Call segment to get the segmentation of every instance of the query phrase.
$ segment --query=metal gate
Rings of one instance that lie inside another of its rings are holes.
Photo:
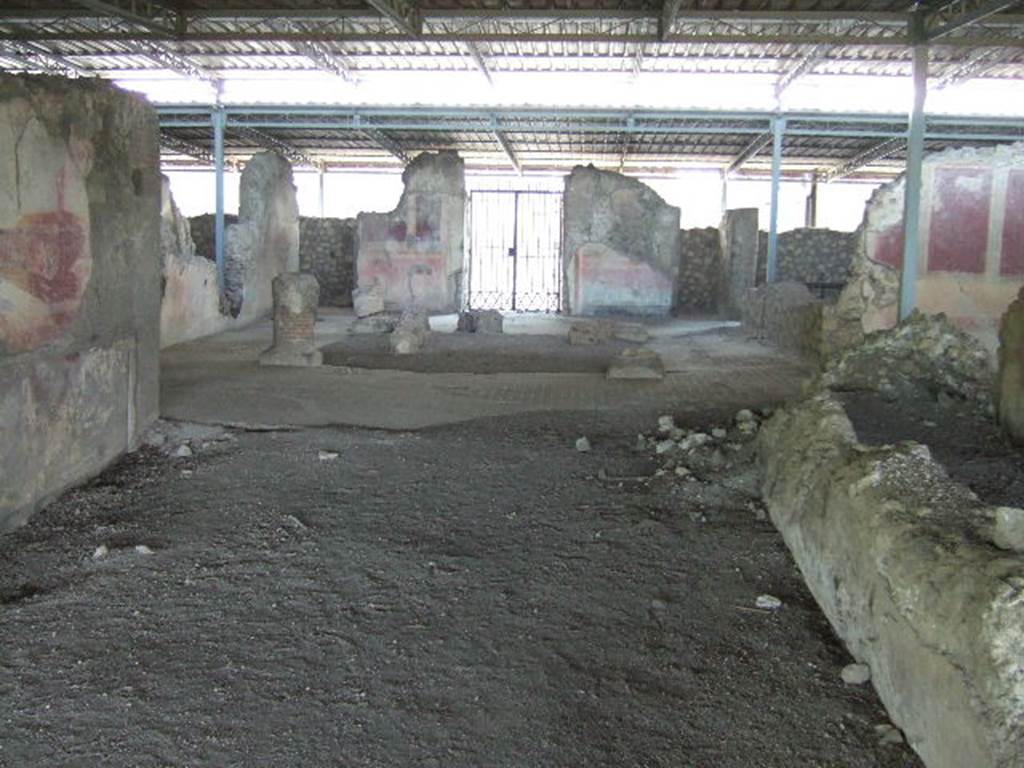
[[[470,193],[469,212],[469,250],[466,300],[470,309],[555,312],[560,311],[562,279],[561,246],[562,192],[549,191],[475,190]]]

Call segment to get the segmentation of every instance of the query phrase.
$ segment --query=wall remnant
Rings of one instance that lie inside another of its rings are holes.
[[[1022,287],[1016,300],[1011,304],[1001,320],[1000,333],[999,361],[997,385],[997,410],[1000,423],[1013,439],[1019,443],[1024,443],[1024,287]]]
[[[160,344],[165,347],[224,330],[231,324],[232,318],[222,313],[216,266],[214,262],[197,254],[188,219],[182,217],[172,196],[168,180],[163,176],[161,187],[161,244],[163,271]]]
[[[300,217],[299,260],[301,271],[314,274],[320,285],[320,306],[352,307],[352,293],[355,277],[356,220],[351,219]]]
[[[389,345],[393,354],[398,355],[412,354],[419,351],[424,345],[429,334],[429,321],[426,313],[418,310],[406,310],[402,314],[389,338]]]
[[[591,166],[576,166],[566,178],[563,202],[564,309],[570,313],[580,315],[623,313],[667,315],[674,307],[680,255],[680,209],[665,203],[660,196],[642,182],[617,173],[599,170]]]
[[[704,314],[717,312],[722,276],[722,245],[718,228],[708,228],[686,229],[680,231],[680,261],[677,300],[677,310],[680,314],[697,313]]]
[[[434,312],[453,312],[457,310],[463,260],[464,221],[466,201],[464,163],[455,151],[419,154],[403,171],[404,191],[396,209],[389,213],[360,213],[357,219],[356,283],[360,291],[370,290],[375,283],[382,286],[386,308],[390,310],[417,308]]]
[[[758,210],[754,208],[727,210],[722,219],[720,229],[722,264],[721,272],[722,277],[719,296],[719,308],[723,316],[732,319],[741,319],[749,291],[755,286],[758,254]]]
[[[1024,557],[996,550],[987,543],[999,538],[998,510],[982,505],[969,489],[951,481],[924,445],[909,443],[880,447],[861,446],[841,405],[825,391],[805,402],[779,412],[762,427],[758,453],[764,470],[764,497],[771,515],[820,607],[855,659],[870,666],[872,682],[892,719],[930,768],[973,766],[1008,768],[1024,762],[1024,734],[1019,727],[1024,711],[1019,649],[1024,643],[1024,623],[1018,585],[1024,580]]]
[[[253,156],[243,169],[240,180],[240,198],[238,222],[225,227],[225,304],[231,315],[244,323],[266,315],[273,306],[272,281],[279,274],[297,271],[299,266],[299,221],[297,201],[291,166],[287,160],[276,152],[262,152]]]
[[[503,314],[497,310],[464,310],[459,313],[457,324],[457,331],[462,332],[486,334],[499,334],[503,332]]]
[[[777,282],[760,286],[751,290],[743,312],[743,324],[757,339],[762,340],[812,359],[818,359],[821,354],[821,332],[822,302],[810,292],[802,282]]]
[[[322,354],[315,344],[315,330],[316,312],[319,302],[319,282],[314,275],[306,273],[286,273],[274,278],[272,286],[274,304],[273,321],[273,346],[263,352],[259,359],[260,365],[295,366],[314,366],[322,364]]]
[[[0,426],[5,437],[0,443],[0,530],[19,525],[62,489],[93,475],[133,445],[157,415],[160,302],[160,182],[156,114],[145,101],[102,82],[0,74]]]
[[[612,358],[606,373],[606,378],[610,380],[659,380],[665,377],[665,368],[661,356],[654,350],[642,347],[632,347],[624,350],[618,355]]]
[[[977,337],[993,353],[998,345],[998,323],[1024,279],[1024,143],[1012,145],[948,150],[925,157],[922,173],[921,216],[917,286],[917,308],[926,313],[945,313],[955,325]],[[895,325],[898,315],[899,283],[903,252],[903,217],[904,181],[903,177],[877,190],[869,202],[858,235],[858,246],[849,282],[833,311],[825,312],[826,340],[830,348],[841,349],[857,343],[866,333]]]
[[[777,252],[777,282],[799,282],[807,284],[845,284],[849,277],[858,244],[857,232],[844,232],[823,228],[797,228],[779,234]],[[758,284],[765,284],[768,232],[761,231],[758,270]],[[824,294],[826,298],[833,297],[837,291]]]

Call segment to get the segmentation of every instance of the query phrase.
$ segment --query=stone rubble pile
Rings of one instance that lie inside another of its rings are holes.
[[[840,354],[828,364],[818,384],[834,391],[875,391],[891,399],[921,397],[923,393],[935,399],[954,398],[974,402],[985,407],[991,406],[993,377],[986,351],[977,340],[952,325],[943,314],[927,315],[915,311],[910,317],[892,329],[869,334],[862,343]]]
[[[749,464],[756,450],[755,441],[762,420],[771,414],[770,410],[755,411],[748,409],[742,409],[736,413],[731,423],[714,425],[704,429],[684,429],[676,425],[674,418],[668,414],[659,417],[656,431],[652,433],[642,433],[637,436],[636,449],[642,451],[653,451],[663,462],[657,474],[662,475],[672,473],[687,480],[695,480],[697,476],[723,472],[745,464]]]

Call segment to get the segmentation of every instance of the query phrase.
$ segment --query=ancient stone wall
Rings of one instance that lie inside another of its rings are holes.
[[[819,606],[854,658],[870,668],[871,681],[892,719],[929,768],[1006,767],[1024,765],[1024,697],[1019,650],[1024,640],[1018,584],[1024,571],[1024,556],[1018,551],[1000,551],[999,518],[1021,510],[985,507],[970,489],[952,482],[924,445],[909,442],[879,447],[861,446],[841,405],[825,391],[811,399],[781,411],[762,427],[758,455],[764,472],[763,493],[772,521],[781,533]]]
[[[436,312],[453,312],[457,310],[464,254],[465,186],[464,162],[455,152],[421,153],[406,168],[403,174],[404,191],[397,208],[389,213],[360,213],[357,219],[356,264],[356,284],[361,290],[368,291],[376,284],[383,287],[385,306],[392,310],[416,308]]]
[[[799,228],[778,234],[777,261],[777,281],[783,282],[788,281],[815,284],[828,284],[845,283],[848,278],[857,248],[858,238],[856,233],[838,231],[822,228]],[[768,232],[761,231],[758,264],[758,285],[766,282]],[[834,296],[830,293],[826,298]]]
[[[189,218],[190,231],[195,247],[196,255],[215,261],[215,214],[209,213],[195,216]],[[238,219],[237,215],[231,214],[225,214],[225,226],[237,223]]]
[[[722,264],[721,272],[722,278],[719,288],[719,309],[726,318],[740,319],[750,289],[755,286],[759,244],[758,229],[758,210],[754,208],[727,210],[723,217],[720,229]]]
[[[566,178],[563,205],[564,300],[566,312],[582,315],[613,313],[668,314],[674,307],[680,255],[679,209],[666,203],[651,189],[639,181],[617,173],[577,165]]]
[[[758,339],[797,353],[807,358],[818,359],[821,353],[821,331],[822,303],[802,282],[776,282],[751,289],[743,313],[743,322],[748,331]]]
[[[917,307],[927,313],[945,313],[953,322],[982,341],[990,351],[996,350],[998,321],[1024,281],[1024,143],[991,148],[951,150],[927,156],[923,168],[921,218],[917,287]],[[851,278],[836,307],[826,314],[826,334],[829,345],[839,350],[859,341],[865,333],[895,325],[898,313],[899,275],[902,263],[904,182],[903,177],[877,191],[869,202],[858,235],[857,251],[851,270]]]
[[[157,417],[160,292],[160,181],[156,115],[148,103],[101,81],[0,75],[0,433],[0,530],[20,524],[45,502],[70,485],[91,476],[136,443],[142,432]]]
[[[221,311],[216,264],[210,259],[197,255],[188,220],[181,216],[173,198],[167,178],[163,178],[161,192],[161,246],[162,256],[161,347],[165,347],[224,330],[232,324],[233,318]]]
[[[299,218],[295,187],[290,162],[275,152],[261,152],[251,158],[241,173],[238,223],[227,226],[225,236],[225,302],[228,312],[243,323],[265,316],[273,307],[271,282],[278,274],[299,271]]]
[[[300,217],[299,257],[301,270],[315,274],[320,285],[320,305],[344,307],[352,306],[352,294],[355,278],[355,255],[356,221],[351,219]]]
[[[681,314],[704,313],[712,313],[717,311],[722,275],[722,261],[720,235],[718,228],[683,229],[680,233],[680,258],[677,300],[677,311]]]

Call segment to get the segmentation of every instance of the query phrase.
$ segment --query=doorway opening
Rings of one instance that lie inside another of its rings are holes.
[[[475,190],[470,193],[468,217],[469,223],[469,243],[466,303],[469,308],[552,313],[560,311],[562,288],[562,192],[555,191]]]

